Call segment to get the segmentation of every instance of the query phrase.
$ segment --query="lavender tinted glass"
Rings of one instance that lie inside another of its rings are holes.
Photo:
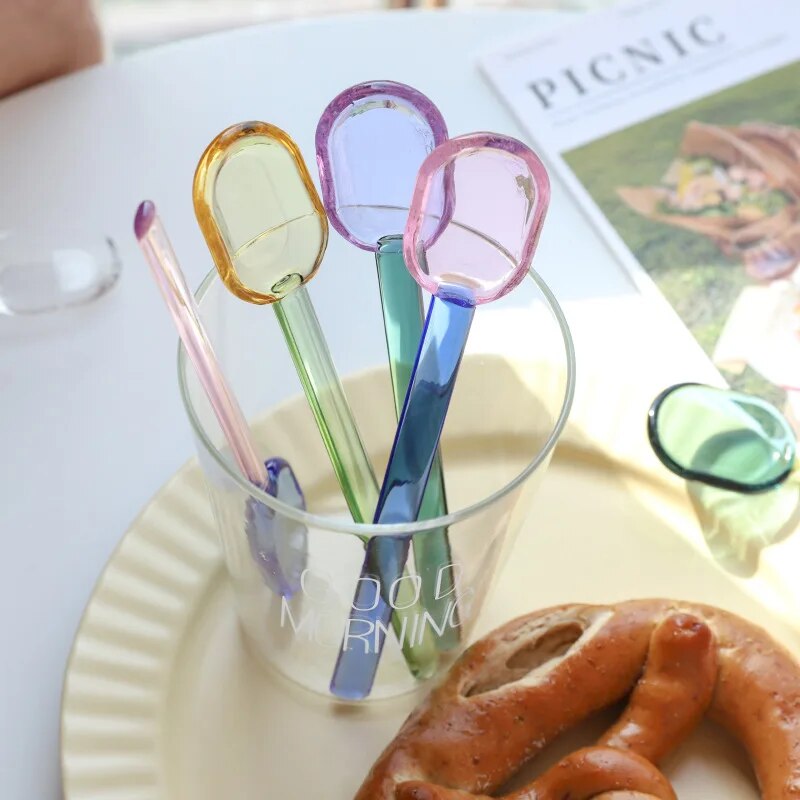
[[[404,238],[404,256],[409,269],[424,289],[439,296],[463,299],[474,304],[492,301],[504,295],[521,281],[530,265],[549,201],[550,187],[545,167],[529,147],[514,139],[495,134],[479,133],[454,138],[440,146],[428,156],[420,169]],[[439,196],[440,188],[446,179],[453,205],[443,223]]]
[[[363,249],[376,251],[380,237],[403,233],[418,170],[425,157],[437,146],[447,139],[447,129],[442,115],[429,99],[411,87],[390,80],[359,84],[339,94],[323,112],[316,133],[316,149],[324,204],[332,226],[350,242]],[[430,203],[442,207],[444,196],[441,179],[432,189]]]

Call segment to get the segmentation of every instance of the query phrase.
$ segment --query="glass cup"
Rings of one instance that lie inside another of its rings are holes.
[[[370,700],[396,696],[413,690],[448,666],[468,642],[470,634],[495,576],[527,519],[531,496],[541,481],[570,409],[574,386],[574,354],[566,320],[545,283],[533,271],[512,294],[477,311],[440,445],[449,515],[407,524],[376,526],[352,522],[274,315],[269,308],[245,303],[232,296],[212,271],[196,293],[201,314],[223,368],[251,424],[262,457],[289,461],[305,498],[305,512],[257,489],[240,474],[227,451],[216,418],[182,347],[179,353],[179,383],[207,484],[241,625],[251,652],[292,681],[330,698],[329,685],[341,646],[372,648],[377,631],[349,630],[348,621],[368,536],[412,536],[411,556],[401,586],[377,587],[403,617],[402,631],[390,628]],[[396,421],[376,276],[367,259],[358,278],[343,285],[340,277],[354,264],[324,266],[309,288],[377,478],[381,483],[396,428]],[[263,509],[292,546],[284,549],[294,560],[288,571],[298,579],[291,592],[281,591],[258,568],[247,529],[254,505]],[[439,535],[447,529],[449,560],[420,568],[412,553],[425,536]],[[398,641],[434,646],[424,666],[410,667]],[[325,264],[365,257],[332,244]],[[500,586],[497,591],[518,592],[525,587]],[[436,603],[435,611],[424,606],[424,597]]]

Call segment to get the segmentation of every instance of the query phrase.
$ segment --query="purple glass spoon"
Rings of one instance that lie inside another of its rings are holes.
[[[427,97],[412,87],[392,81],[373,81],[356,85],[340,93],[324,110],[317,127],[315,141],[323,203],[332,226],[347,240],[359,248],[376,252],[380,238],[390,235],[400,235],[405,228],[416,175],[423,160],[436,146],[447,140],[448,134],[442,114]],[[439,201],[444,203],[444,193],[440,192]]]
[[[402,256],[402,236],[419,167],[430,152],[448,138],[444,117],[426,96],[408,85],[391,81],[374,81],[355,85],[337,95],[327,106],[318,123],[315,140],[324,206],[332,225],[352,244],[375,254],[389,364],[396,414],[401,414],[424,324],[423,292],[407,270]],[[460,643],[460,623],[450,610],[455,590],[448,530],[444,527],[413,538],[415,564],[421,583],[422,606],[436,619],[436,647],[449,651]],[[429,519],[448,515],[442,461],[437,451],[418,518]],[[446,218],[445,199],[453,196],[441,188],[442,218]]]

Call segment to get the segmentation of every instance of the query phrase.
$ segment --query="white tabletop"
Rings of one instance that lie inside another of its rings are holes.
[[[59,797],[58,732],[61,680],[72,637],[95,580],[131,520],[148,499],[193,452],[176,385],[174,331],[132,237],[132,215],[140,199],[156,200],[191,283],[196,284],[211,265],[192,214],[190,191],[193,169],[205,145],[228,124],[248,119],[268,119],[292,133],[311,163],[316,120],[326,103],[345,86],[368,79],[391,78],[415,85],[440,105],[452,134],[487,129],[522,136],[522,132],[476,71],[474,51],[494,38],[567,22],[570,18],[541,12],[501,12],[412,12],[347,17],[258,27],[167,46],[46,85],[0,103],[0,227],[36,234],[66,221],[117,241],[124,264],[122,278],[111,294],[86,308],[38,319],[0,318],[3,559],[0,563],[0,709],[0,796],[5,800],[47,800]],[[535,264],[565,305],[576,336],[579,361],[607,357],[629,359],[636,370],[648,360],[664,365],[664,378],[696,378],[709,373],[706,361],[668,321],[656,325],[623,271],[556,180],[553,204]],[[345,251],[332,241],[333,258]],[[679,360],[673,334],[681,341]]]

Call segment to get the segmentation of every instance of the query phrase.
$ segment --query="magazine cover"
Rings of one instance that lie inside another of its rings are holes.
[[[765,0],[757,4],[739,4],[724,0],[650,0],[589,17],[542,37],[509,43],[481,57],[482,68],[537,143],[542,154],[568,184],[645,292],[657,288],[732,386],[784,405],[788,394],[800,390],[800,6],[795,0]]]

